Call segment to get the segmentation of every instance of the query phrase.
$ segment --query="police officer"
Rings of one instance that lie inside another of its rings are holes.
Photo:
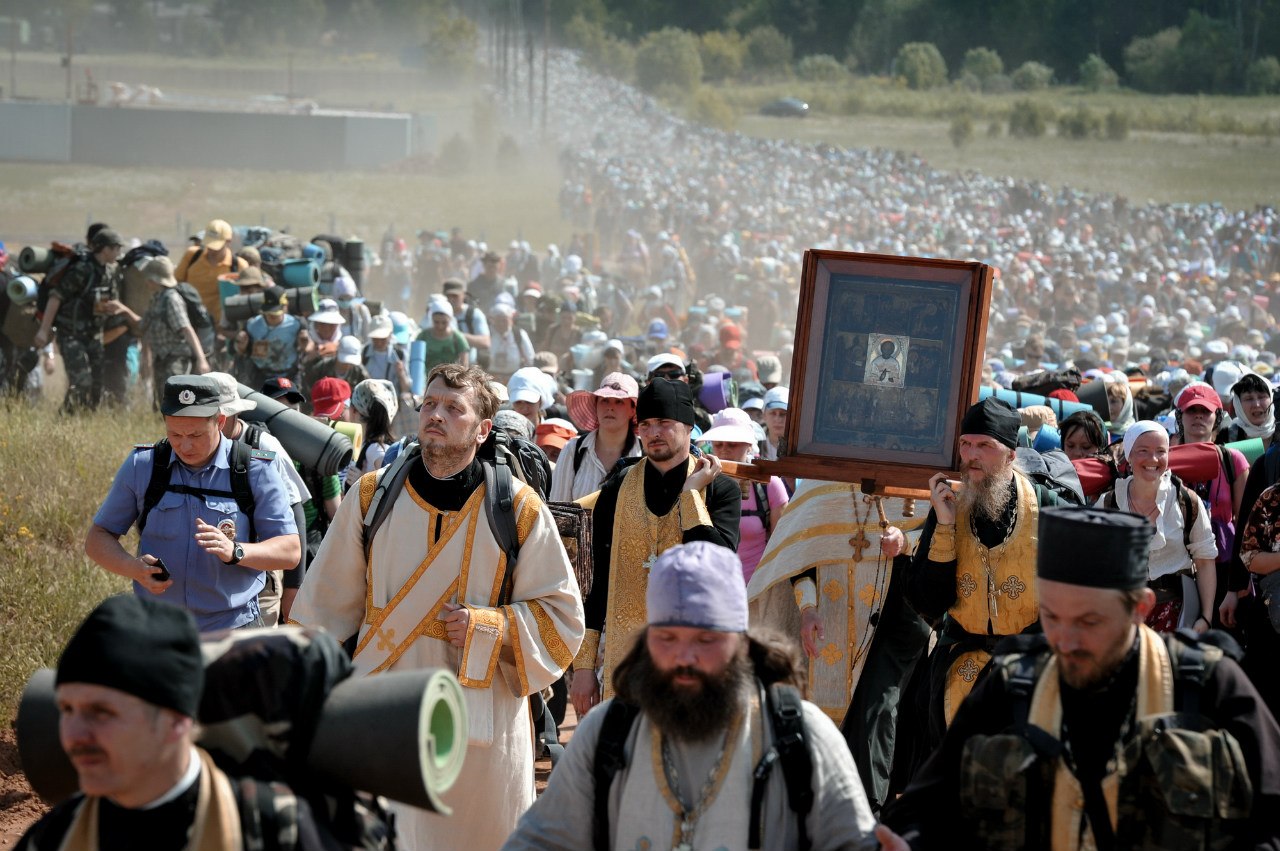
[[[75,261],[58,279],[49,295],[41,326],[35,337],[34,346],[40,349],[49,342],[52,329],[57,327],[68,383],[62,411],[69,413],[82,408],[96,409],[102,398],[104,356],[103,331],[109,314],[119,312],[118,298],[123,279],[117,261],[125,245],[119,234],[111,228],[104,228],[94,233],[89,244],[90,254]]]
[[[273,454],[236,444],[221,433],[226,417],[220,410],[220,391],[217,381],[206,376],[173,376],[166,381],[161,408],[168,438],[157,445],[139,445],[123,464],[85,539],[86,554],[104,569],[133,580],[135,594],[150,592],[191,611],[202,631],[263,625],[256,598],[265,585],[265,571],[292,569],[300,559],[300,542],[283,480],[270,464]],[[137,521],[141,531],[138,557],[126,552],[118,540]]]
[[[1230,639],[1214,632],[1202,640],[1189,632],[1161,637],[1142,623],[1156,602],[1147,586],[1147,553],[1154,529],[1143,517],[1093,508],[1045,508],[1039,525],[1038,588],[1043,636],[1016,636],[1006,643],[1015,652],[996,656],[959,710],[940,747],[884,815],[886,823],[913,838],[912,848],[1055,849],[1280,849],[1280,728],[1234,660],[1208,638]]]

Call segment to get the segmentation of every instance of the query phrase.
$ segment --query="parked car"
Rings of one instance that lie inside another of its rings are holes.
[[[761,107],[760,114],[769,116],[786,117],[806,117],[809,113],[809,105],[804,101],[794,97],[785,97],[765,104]]]

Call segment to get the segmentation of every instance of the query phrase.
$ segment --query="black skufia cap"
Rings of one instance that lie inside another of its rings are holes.
[[[1093,507],[1050,507],[1041,509],[1039,516],[1037,575],[1042,579],[1101,589],[1130,590],[1146,587],[1148,581],[1149,548],[1155,527],[1139,515]]]
[[[637,421],[648,419],[669,419],[691,426],[695,425],[695,414],[692,390],[689,385],[682,381],[659,378],[655,378],[639,392],[636,414]]]
[[[189,717],[196,717],[204,684],[204,667],[197,624],[188,612],[168,603],[125,594],[109,598],[90,613],[67,644],[58,663],[55,684],[84,683],[117,689],[156,706],[173,710]]]
[[[1016,448],[1021,421],[1021,417],[1013,407],[1006,402],[991,396],[970,407],[962,419],[960,434],[983,435],[988,436],[1010,448]]]

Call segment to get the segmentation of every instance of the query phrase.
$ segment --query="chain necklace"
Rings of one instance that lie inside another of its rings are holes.
[[[728,730],[721,744],[711,771],[699,792],[698,797],[692,809],[686,810],[679,797],[680,777],[666,737],[655,726],[651,744],[655,775],[661,767],[660,790],[675,818],[679,842],[674,844],[673,851],[694,851],[692,839],[698,821],[712,805],[728,773],[733,754],[732,744],[736,746],[744,721],[744,714],[740,706],[731,718]]]

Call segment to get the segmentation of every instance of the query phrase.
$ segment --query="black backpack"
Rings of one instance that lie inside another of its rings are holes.
[[[249,541],[254,542],[258,541],[254,516],[256,501],[250,485],[248,469],[250,461],[254,456],[270,460],[275,454],[251,448],[244,440],[232,440],[230,463],[231,490],[205,489],[170,483],[170,466],[172,450],[166,437],[152,445],[142,444],[136,448],[153,448],[152,468],[148,485],[144,495],[143,505],[137,520],[137,527],[140,536],[144,530],[150,513],[166,492],[172,492],[200,496],[234,497],[240,512],[249,519]]]
[[[781,764],[790,808],[797,816],[799,850],[806,851],[812,846],[807,831],[807,817],[814,803],[812,784],[813,763],[809,750],[800,692],[792,686],[776,682],[768,688],[765,709],[770,718],[774,737],[773,747],[765,753],[753,773],[748,849],[759,849],[762,843],[762,813],[767,782],[775,764]],[[594,793],[593,844],[594,851],[608,851],[610,847],[608,808],[609,794],[615,775],[626,766],[625,744],[640,709],[615,698],[609,705],[600,731],[593,762]]]
[[[210,354],[216,346],[215,324],[200,295],[191,284],[180,281],[174,289],[182,299],[190,323],[198,338],[205,355]]]
[[[1052,491],[1065,501],[1075,505],[1085,505],[1085,498],[1079,476],[1073,464],[1061,450],[1050,450],[1042,453],[1028,447],[1018,447],[1016,451],[1015,465],[1034,482]]]

